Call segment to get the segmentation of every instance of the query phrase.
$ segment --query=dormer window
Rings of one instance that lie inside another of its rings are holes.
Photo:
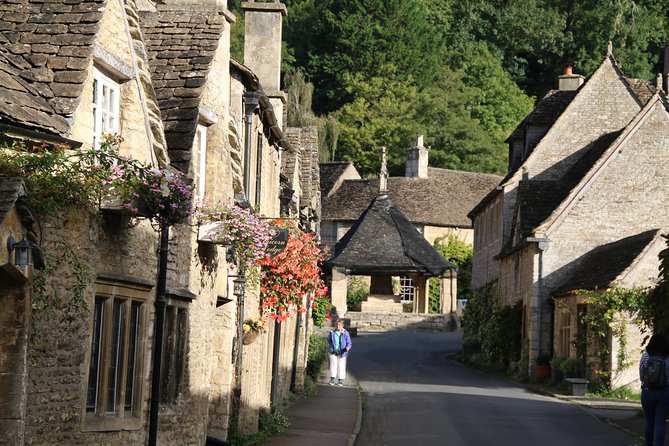
[[[105,133],[114,133],[118,132],[119,126],[119,103],[120,89],[118,83],[94,67],[93,100],[93,111],[94,119],[93,128],[94,138],[93,143],[94,147],[98,148],[100,144],[101,138]]]

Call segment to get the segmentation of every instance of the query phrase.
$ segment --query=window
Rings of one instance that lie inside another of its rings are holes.
[[[151,286],[125,286],[118,283],[105,282],[96,284],[96,295],[92,313],[93,317],[85,408],[87,422],[92,423],[91,427],[95,430],[95,423],[109,418],[121,424],[115,425],[118,429],[129,427],[122,423],[124,419],[134,418],[138,420],[141,402],[140,394],[143,364],[143,352],[141,348],[145,338],[145,303]],[[100,428],[115,428],[107,423]]]
[[[560,327],[559,336],[558,355],[564,357],[570,357],[571,331],[571,316],[569,312],[562,312],[560,315]]]
[[[165,328],[163,342],[163,358],[161,364],[161,403],[175,403],[181,387],[181,383],[185,370],[186,345],[187,327],[187,309],[172,305],[168,305],[166,309],[165,320]]]
[[[414,298],[414,284],[412,278],[405,276],[399,276],[400,288],[400,295],[402,301],[406,301],[413,302]]]
[[[93,143],[96,148],[99,146],[102,135],[108,132],[118,132],[119,122],[119,97],[120,93],[119,84],[94,67],[93,98],[93,111],[94,117],[93,127],[94,139]]]
[[[198,125],[197,128],[195,141],[197,153],[199,154],[197,178],[196,181],[197,187],[196,191],[197,197],[201,199],[204,198],[206,186],[206,174],[207,160],[206,156],[207,146],[207,128],[202,125]]]

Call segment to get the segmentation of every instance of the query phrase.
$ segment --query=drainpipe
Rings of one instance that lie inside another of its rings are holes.
[[[271,393],[270,397],[272,408],[276,407],[277,401],[279,370],[280,353],[281,331],[282,324],[278,322],[275,322],[273,345],[272,372]]]
[[[156,315],[155,318],[155,334],[154,339],[152,377],[151,392],[150,415],[148,443],[149,446],[155,446],[157,438],[157,428],[160,397],[161,368],[164,321],[166,302],[166,285],[169,237],[169,226],[161,223],[160,239],[159,272],[157,282],[157,292],[155,306]]]
[[[245,136],[244,159],[244,199],[249,202],[250,194],[250,185],[251,163],[252,126],[253,114],[259,103],[260,93],[259,91],[245,91],[243,95],[245,114]]]

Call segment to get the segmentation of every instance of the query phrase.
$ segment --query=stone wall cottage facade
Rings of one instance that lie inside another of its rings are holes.
[[[281,93],[263,89],[263,85],[278,85],[278,79],[260,80],[249,69],[229,59],[229,25],[236,19],[222,2],[165,1],[156,3],[130,0],[47,2],[24,0],[0,6],[0,78],[0,128],[4,141],[25,140],[88,147],[99,142],[103,131],[114,131],[123,137],[119,153],[158,167],[172,166],[193,179],[195,194],[211,203],[231,203],[234,197],[257,205],[266,217],[279,216],[281,152],[292,149],[283,136]],[[147,222],[129,230],[110,214],[102,220],[84,210],[68,209],[60,218],[41,222],[38,239],[50,271],[47,308],[35,307],[30,320],[30,341],[24,355],[26,368],[12,384],[24,389],[18,402],[0,405],[0,424],[11,418],[11,436],[0,436],[0,444],[145,444],[148,430],[158,235]],[[240,432],[257,431],[258,410],[269,407],[272,397],[286,397],[286,389],[273,390],[275,382],[294,382],[302,376],[294,369],[304,365],[307,334],[304,319],[283,330],[274,330],[243,351],[244,372],[236,382],[233,349],[239,319],[224,249],[202,240],[196,226],[178,224],[171,229],[167,283],[167,305],[158,444],[203,444],[208,436],[226,440],[232,413],[238,414]],[[266,27],[270,22],[276,42],[246,52],[250,66],[256,53],[264,65],[269,55],[278,77],[281,17],[287,12],[281,3],[254,4],[246,3],[247,19]],[[70,292],[78,281],[73,273],[80,264],[88,265],[84,304],[73,321],[66,320]],[[257,314],[258,296],[248,291],[245,316]],[[5,223],[3,227],[26,234],[29,230]],[[120,338],[111,337],[114,327],[123,327]],[[0,287],[3,312],[8,294]],[[233,408],[233,395],[239,394],[240,404]],[[247,24],[247,32],[259,27]]]
[[[604,61],[584,84],[582,77],[568,73],[560,78],[563,90],[552,92],[543,98],[509,138],[510,154],[509,174],[470,214],[475,230],[473,285],[477,289],[489,284],[498,291],[503,305],[523,304],[523,339],[529,349],[530,373],[538,356],[554,354],[553,319],[554,315],[552,298],[558,290],[573,289],[568,282],[598,248],[647,231],[666,231],[667,209],[661,204],[668,198],[663,186],[668,179],[660,167],[667,162],[667,113],[665,94],[649,82],[626,78],[616,63],[610,49]],[[641,256],[644,265],[634,266],[641,260],[629,258],[616,275],[612,264],[606,275],[610,284],[619,283],[628,286],[649,286],[657,277],[657,257]],[[591,281],[581,283],[581,288],[596,289],[598,274],[591,274]],[[637,276],[623,274],[626,267],[645,272]],[[612,364],[606,364],[604,369],[611,370]]]

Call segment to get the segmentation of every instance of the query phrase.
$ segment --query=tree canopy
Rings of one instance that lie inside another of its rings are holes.
[[[661,0],[530,0],[522,2],[502,0],[284,0],[288,10],[284,28],[284,71],[288,78],[299,69],[305,85],[314,85],[297,110],[288,111],[294,123],[319,117],[318,126],[327,124],[328,136],[322,140],[321,160],[351,160],[363,175],[378,172],[380,147],[387,146],[391,173],[398,173],[411,140],[421,133],[431,147],[430,166],[503,174],[506,168],[507,149],[504,140],[532,107],[533,101],[557,85],[557,77],[569,63],[575,72],[588,76],[603,61],[608,43],[612,42],[615,57],[628,76],[652,79],[659,70],[663,49],[669,38],[669,3]],[[233,27],[233,48],[239,48],[240,28],[241,19]],[[238,8],[239,0],[230,0],[230,9]]]

